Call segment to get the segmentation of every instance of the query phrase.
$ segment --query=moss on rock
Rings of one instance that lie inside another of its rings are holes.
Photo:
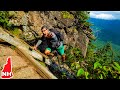
[[[22,34],[22,32],[19,28],[15,28],[12,30],[10,30],[11,33],[16,36],[19,37],[20,34]]]
[[[66,19],[74,19],[74,16],[67,11],[62,11],[61,13],[63,18]]]

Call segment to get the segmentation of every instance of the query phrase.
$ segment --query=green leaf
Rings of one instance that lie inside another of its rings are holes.
[[[89,73],[87,72],[85,72],[85,75],[86,79],[90,79],[88,77]]]
[[[112,66],[115,70],[119,70],[118,69],[116,66],[112,65]]]
[[[120,65],[116,62],[112,62],[115,64],[111,66],[113,67],[113,68],[118,71],[119,74],[120,70]]]
[[[94,65],[94,69],[98,68],[98,67],[102,68],[101,64],[99,62],[95,62]]]
[[[102,75],[103,73],[104,77],[106,77],[108,73],[107,72],[103,72],[102,70]]]
[[[71,69],[73,70],[77,69],[76,68],[75,62],[71,64]]]
[[[76,69],[80,68],[80,64],[78,62],[76,65]]]
[[[103,75],[101,73],[100,75],[100,79],[103,79]]]
[[[78,76],[84,75],[85,72],[83,68],[80,68],[77,73],[77,77]]]
[[[118,71],[118,74],[120,74],[120,71]]]
[[[103,66],[103,68],[106,72],[107,70],[106,66]]]
[[[120,66],[117,62],[113,62],[118,69],[119,70],[120,70]]]
[[[72,62],[71,67],[74,67],[76,65],[73,63]]]

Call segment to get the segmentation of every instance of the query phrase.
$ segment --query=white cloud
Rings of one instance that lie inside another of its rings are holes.
[[[115,17],[113,15],[109,14],[103,14],[105,13],[96,15],[96,18],[105,19],[115,19]]]
[[[90,16],[92,17],[96,17],[96,14],[92,12],[90,12]]]
[[[105,19],[109,20],[116,19],[120,19],[120,11],[91,11],[90,13],[90,17],[94,18]]]

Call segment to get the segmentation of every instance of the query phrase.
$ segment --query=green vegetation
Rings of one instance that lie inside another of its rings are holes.
[[[67,60],[66,64],[69,65],[69,66],[75,73],[78,79],[106,79],[111,78],[120,79],[120,61],[115,61],[114,58],[114,53],[112,49],[111,43],[107,43],[106,45],[101,48],[98,48],[95,50],[96,47],[92,44],[90,42],[88,49],[88,51],[85,59],[84,57],[83,59],[80,49],[76,48],[72,48],[72,47],[67,50],[66,52],[68,57]]]
[[[120,46],[113,43],[111,43],[112,47],[112,48],[114,51],[115,60],[119,60],[118,55],[119,57],[120,50]],[[103,47],[106,43],[107,42],[97,39],[96,41],[92,42],[92,43],[98,47]],[[96,47],[96,49],[97,49],[97,48]]]
[[[89,17],[89,12],[87,11],[76,11],[76,13],[74,14],[70,14],[70,12],[68,11],[62,11],[61,13],[63,18],[68,19],[72,19],[77,18],[78,19],[78,23],[81,24],[82,24],[82,26],[88,27],[92,25],[91,23],[87,22],[87,20],[88,20],[90,16]]]
[[[13,30],[10,30],[11,33],[16,36],[19,37],[20,34],[21,36],[22,32],[19,28],[13,28]]]
[[[16,36],[19,36],[22,32],[19,28],[12,25],[9,21],[9,19],[13,17],[14,15],[15,17],[15,12],[13,11],[0,11],[0,25],[4,28],[8,30],[13,34]]]
[[[90,16],[89,17],[89,12],[87,11],[76,11],[76,16],[79,20],[79,23],[83,25],[82,26],[88,27],[92,25],[91,23],[87,22],[87,20],[88,20]]]
[[[63,18],[66,19],[74,19],[74,16],[67,11],[62,11],[61,13]]]
[[[85,22],[86,22],[87,19],[88,21],[89,17],[89,12],[87,11],[76,11],[77,17],[77,19],[78,17],[80,21]]]
[[[12,27],[12,25],[13,24],[9,23],[9,12],[7,11],[0,11],[0,25],[3,27],[8,29],[9,31]]]
[[[103,44],[100,48],[96,47],[92,42],[90,43],[89,42],[87,53],[85,58],[83,57],[80,49],[76,47],[77,48],[70,46],[69,47],[66,51],[65,50],[67,56],[67,60],[66,63],[76,75],[78,79],[104,79],[111,78],[120,79],[120,62],[119,60],[120,60],[120,56],[116,56],[119,58],[116,62],[115,57],[115,53],[112,48],[112,44],[110,43],[109,42],[104,45]],[[89,19],[89,12],[85,11],[76,11],[76,12],[74,16],[74,17],[78,19],[78,24],[77,28],[80,28],[82,31],[84,27],[86,30],[90,28],[91,25],[92,27],[92,24],[86,21]],[[68,12],[64,12],[64,18],[65,16],[65,18],[70,15],[66,14],[65,13],[69,13]],[[91,34],[93,34],[92,31]],[[90,40],[92,41],[92,39]]]
[[[66,63],[76,75],[78,79],[106,79],[111,78],[120,79],[120,55],[118,56],[117,56],[119,60],[116,61],[115,58],[115,53],[112,48],[111,43],[108,43],[99,48],[94,45],[95,44],[89,43],[88,50],[87,48],[87,53],[85,59],[83,56],[80,49],[76,47],[77,48],[70,46],[69,47],[66,51],[65,50],[67,58]],[[89,12],[85,11],[76,11],[76,13],[74,14],[72,14],[68,11],[62,11],[61,14],[64,19],[78,19],[78,23],[76,24],[76,28],[74,29],[69,29],[69,31],[78,33],[77,28],[77,27],[83,30],[83,28],[89,29],[89,25],[90,27],[92,24],[86,21],[89,19]],[[9,30],[10,30],[10,32],[16,36],[18,36],[22,33],[21,30],[16,27],[12,27],[14,26],[10,23],[9,24],[9,20],[13,15],[14,17],[15,12],[1,11],[0,12],[0,25],[5,28]],[[61,77],[64,78],[65,78],[65,74],[63,73]],[[13,46],[9,46],[13,49],[15,49],[15,47]],[[39,63],[45,66],[45,64],[41,62]],[[92,34],[92,33],[93,32],[89,33]],[[84,39],[83,41],[85,41]]]

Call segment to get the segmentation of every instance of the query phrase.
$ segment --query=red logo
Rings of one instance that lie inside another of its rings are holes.
[[[12,66],[11,57],[8,57],[7,60],[6,64],[3,66],[3,70],[1,72],[1,78],[4,79],[8,79],[12,78],[13,75],[12,70]]]

